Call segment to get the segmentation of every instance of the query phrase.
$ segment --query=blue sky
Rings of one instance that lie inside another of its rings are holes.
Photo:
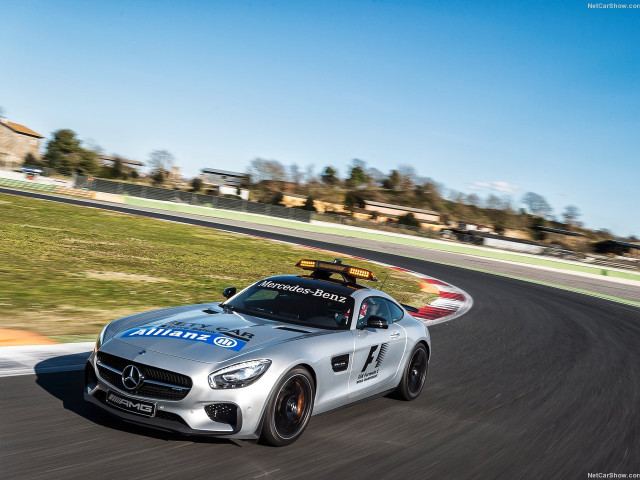
[[[589,9],[586,2],[500,2],[282,1],[82,2],[3,2],[0,19],[0,103],[11,121],[22,123],[48,137],[57,128],[72,128],[84,140],[93,140],[108,152],[145,162],[152,149],[171,150],[184,174],[196,174],[204,166],[243,171],[254,157],[276,159],[285,164],[313,165],[317,174],[326,165],[334,165],[343,175],[354,157],[385,172],[404,163],[452,189],[483,195],[509,193],[517,203],[525,192],[533,191],[546,197],[558,217],[570,203],[579,207],[588,228],[607,228],[619,235],[640,234],[640,9]]]

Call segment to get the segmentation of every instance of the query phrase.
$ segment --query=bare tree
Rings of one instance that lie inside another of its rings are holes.
[[[575,205],[570,205],[565,208],[565,210],[562,215],[568,225],[573,226],[577,226],[577,220],[581,215],[579,210]]]
[[[552,209],[544,197],[536,193],[532,192],[528,192],[522,197],[522,202],[527,208],[529,212],[535,215],[540,217],[547,218],[551,217],[552,213]]]
[[[373,167],[366,169],[366,174],[369,180],[369,186],[378,186],[382,183],[385,178],[384,173],[377,169]]]
[[[288,166],[289,173],[289,180],[293,182],[295,185],[299,185],[302,182],[303,178],[303,174],[299,166],[295,163],[294,163]]]
[[[251,162],[247,172],[250,175],[252,183],[258,183],[265,180],[286,180],[286,173],[285,168],[278,160],[270,160],[259,158],[255,158]]]
[[[153,172],[169,172],[175,161],[175,158],[173,154],[166,150],[153,150],[149,155],[149,163]]]
[[[481,202],[480,203],[480,199],[477,194],[473,193],[467,196],[466,200],[467,204],[477,207],[479,207]]]
[[[496,210],[501,208],[502,207],[502,203],[499,197],[495,196],[497,195],[489,194],[491,195],[488,195],[484,202],[485,208],[490,209]]]

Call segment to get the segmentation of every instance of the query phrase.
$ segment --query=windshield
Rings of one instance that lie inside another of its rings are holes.
[[[310,282],[297,278],[292,281],[280,281],[264,280],[250,287],[222,305],[239,312],[254,315],[287,323],[325,329],[348,329],[353,309],[353,298],[341,287],[329,283],[325,286],[317,281]]]

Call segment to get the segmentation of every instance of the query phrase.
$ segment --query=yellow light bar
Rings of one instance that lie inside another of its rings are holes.
[[[353,276],[351,277],[359,278],[376,281],[377,279],[376,275],[372,272],[368,270],[356,267],[349,266],[347,271],[348,275]]]
[[[334,272],[349,276],[353,279],[357,278],[375,281],[377,281],[376,275],[372,272],[366,269],[345,265],[339,263],[306,259],[302,259],[297,262],[296,266],[297,266],[306,270],[313,270]]]
[[[313,260],[302,259],[295,265],[297,266],[304,269],[315,269],[316,267],[316,262],[317,261]]]

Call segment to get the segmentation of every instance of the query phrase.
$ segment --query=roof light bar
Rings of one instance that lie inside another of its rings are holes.
[[[311,270],[315,272],[321,271],[341,274],[346,281],[355,283],[355,279],[359,278],[372,281],[377,281],[377,277],[373,272],[363,268],[344,265],[337,259],[333,262],[307,259],[302,259],[295,265],[306,270]]]

